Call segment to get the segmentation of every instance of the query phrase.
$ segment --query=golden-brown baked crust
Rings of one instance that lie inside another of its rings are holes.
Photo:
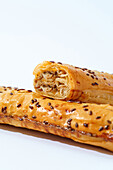
[[[20,127],[24,127],[29,129],[38,130],[43,132],[50,133],[75,140],[75,141],[88,144],[99,146],[107,149],[113,151],[113,133],[112,128],[113,124],[113,107],[109,105],[101,105],[85,103],[66,102],[64,101],[54,100],[44,97],[40,97],[38,94],[31,91],[15,89],[11,88],[1,87],[0,90],[0,123],[8,124]]]
[[[34,83],[34,87],[37,93],[39,93],[44,96],[51,97],[55,99],[68,100],[78,100],[84,102],[96,103],[105,104],[109,104],[113,105],[113,75],[106,73],[90,70],[83,68],[76,67],[66,64],[65,64],[46,61],[41,64],[37,65],[33,73],[35,76]],[[46,87],[49,86],[48,88]]]

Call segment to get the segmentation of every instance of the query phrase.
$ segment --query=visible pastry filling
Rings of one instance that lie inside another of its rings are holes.
[[[42,93],[46,94],[52,97],[64,98],[68,94],[69,90],[69,86],[68,81],[69,83],[68,76],[68,75],[65,70],[59,70],[55,71],[46,71],[42,72],[39,76],[38,74],[35,80],[35,86],[36,90],[41,92]]]

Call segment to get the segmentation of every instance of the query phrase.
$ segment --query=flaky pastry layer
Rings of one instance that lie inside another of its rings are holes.
[[[113,75],[106,73],[90,70],[83,68],[76,67],[66,64],[65,64],[46,61],[44,63],[38,64],[34,70],[33,74],[35,75],[34,83],[34,87],[37,93],[47,97],[51,97],[55,99],[68,100],[78,100],[84,102],[94,103],[105,104],[109,104],[113,105]]]
[[[42,97],[35,93],[30,90],[18,89],[16,88],[14,89],[10,87],[6,88],[7,87],[0,87],[0,123],[8,124],[20,127],[41,131],[46,133],[50,133],[64,137],[66,137],[78,142],[89,144],[102,147],[107,149],[113,152],[113,107],[109,105],[101,105],[85,103],[68,102],[50,99],[45,97]]]

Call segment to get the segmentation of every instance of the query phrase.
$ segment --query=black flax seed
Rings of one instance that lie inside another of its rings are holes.
[[[88,111],[88,109],[86,108],[84,108],[84,111]]]
[[[31,101],[33,105],[34,101],[34,100],[32,99]]]
[[[71,125],[71,123],[72,119],[70,119],[72,118],[68,119],[67,124],[70,125]]]
[[[6,112],[7,107],[3,107],[2,110],[3,113],[7,113],[7,110]]]
[[[39,103],[38,101],[36,104],[36,107],[41,107],[41,105],[37,103]]]
[[[56,63],[54,61],[50,61],[52,63]]]
[[[86,71],[88,69],[86,68],[82,68],[83,71]]]
[[[75,111],[76,109],[77,108],[73,108],[72,110],[71,108],[71,112]]]
[[[17,106],[18,108],[21,107],[21,104],[18,104]]]
[[[34,102],[37,102],[37,99],[34,99]]]
[[[6,88],[12,89],[13,88],[9,86],[9,87]]]
[[[90,110],[89,115],[92,115],[94,113],[91,111]]]
[[[91,76],[94,80],[94,76],[92,75]]]
[[[48,123],[47,121],[43,121],[43,122],[46,126]]]
[[[96,82],[91,84],[94,86],[99,84]]]
[[[62,63],[61,62],[57,62],[57,63],[62,65]]]
[[[84,105],[83,108],[88,107],[88,105]]]
[[[35,105],[37,105],[35,106],[39,105],[39,103],[38,101]]]
[[[78,123],[76,121],[75,125],[76,129],[78,127]]]
[[[33,106],[29,106],[30,109],[33,109]]]
[[[104,127],[107,131],[109,129],[109,125],[107,125]]]
[[[19,88],[15,87],[14,86],[14,90],[17,90]]]
[[[96,119],[100,119],[101,117],[102,116],[97,116]]]
[[[106,121],[110,124],[111,124],[111,121],[109,120]]]
[[[82,124],[85,126],[83,127],[88,127],[88,124],[86,123]]]
[[[99,131],[102,131],[103,129],[103,127],[101,127],[100,126]]]
[[[28,116],[29,115],[24,115],[24,118],[27,118]]]
[[[34,119],[36,119],[36,116],[34,115],[31,117]]]
[[[19,118],[20,121],[23,121],[23,118]]]
[[[54,109],[54,107],[52,106],[49,107],[52,109]]]
[[[32,92],[32,90],[27,90],[27,92]]]

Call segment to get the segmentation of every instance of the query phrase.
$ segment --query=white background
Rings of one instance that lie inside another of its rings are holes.
[[[64,63],[67,63],[82,67],[113,73],[113,0],[52,0],[22,0],[16,1],[0,0],[0,85],[12,86],[29,89],[33,89],[33,77],[32,73],[35,66],[44,60],[49,60],[60,61]],[[10,126],[0,125],[0,170],[19,170],[44,169],[48,170],[55,169],[63,170],[76,169],[106,169],[113,169],[113,158],[112,153],[100,148],[79,144],[68,139],[65,139],[51,135],[41,133],[28,130],[11,127]]]

